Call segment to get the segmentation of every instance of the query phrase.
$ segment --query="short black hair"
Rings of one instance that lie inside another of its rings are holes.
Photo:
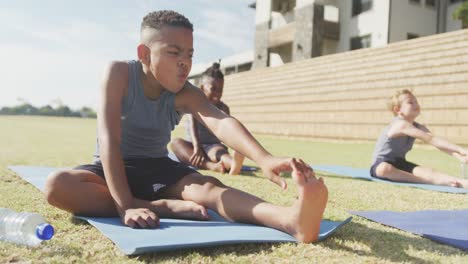
[[[223,79],[224,79],[224,75],[221,70],[220,67],[220,63],[215,62],[215,63],[212,64],[212,66],[208,68],[203,72],[202,77],[203,78]]]
[[[161,11],[156,11],[148,13],[143,19],[141,25],[141,30],[148,28],[160,29],[164,26],[174,26],[181,27],[189,29],[193,32],[193,26],[191,22],[183,15],[171,10],[159,10]]]

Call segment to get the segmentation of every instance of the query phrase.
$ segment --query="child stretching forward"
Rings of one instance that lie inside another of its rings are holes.
[[[244,156],[234,150],[232,157],[229,153],[226,146],[222,144],[218,138],[214,135],[203,125],[190,115],[186,127],[188,140],[177,138],[172,142],[171,147],[178,159],[187,164],[203,169],[211,170],[223,173],[229,170],[229,174],[234,175],[239,174],[242,167]],[[226,114],[230,115],[229,107],[225,103],[221,101],[224,83],[224,76],[220,69],[220,63],[215,63],[203,73],[201,79],[201,89],[211,103]]]
[[[228,220],[262,225],[278,229],[293,235],[298,241],[309,242],[317,240],[322,216],[326,205],[328,193],[322,179],[316,179],[312,169],[301,160],[274,157],[259,144],[240,122],[224,113],[210,103],[201,91],[186,81],[192,65],[193,43],[193,27],[186,17],[172,11],[157,11],[144,16],[141,28],[141,43],[137,46],[138,61],[112,62],[104,75],[101,100],[98,112],[98,141],[95,163],[81,166],[71,170],[58,171],[49,175],[46,186],[46,198],[50,204],[76,214],[99,216],[119,215],[124,224],[134,227],[157,227],[159,217],[180,217],[196,219],[208,219],[206,208],[212,209]],[[170,141],[171,131],[179,121],[181,113],[188,113],[211,130],[221,141],[256,162],[268,178],[285,189],[287,184],[278,174],[283,171],[292,171],[292,176],[298,190],[298,199],[289,207],[270,204],[257,197],[225,185],[214,177],[204,176],[182,164],[168,158],[167,145]]]
[[[395,116],[391,123],[384,129],[377,142],[373,157],[373,164],[370,170],[372,177],[383,178],[394,181],[420,183],[451,186],[453,187],[468,188],[468,180],[456,178],[436,171],[430,168],[422,167],[410,162],[405,159],[406,154],[412,147],[415,139],[419,139],[424,142],[430,144],[443,151],[457,158],[463,163],[468,163],[467,151],[459,146],[452,144],[446,140],[435,136],[424,126],[414,121],[420,113],[420,107],[416,98],[411,91],[405,89],[397,92],[393,95],[389,104],[389,108]]]

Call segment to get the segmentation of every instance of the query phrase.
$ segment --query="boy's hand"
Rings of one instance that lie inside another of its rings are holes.
[[[139,228],[137,227],[146,228],[155,228],[159,226],[159,219],[154,212],[146,208],[129,208],[131,209],[126,209],[121,216],[121,219],[124,224],[133,228]]]
[[[192,155],[189,160],[191,164],[192,164],[197,167],[202,167],[203,162],[205,161],[206,155],[202,148],[196,147],[194,147],[194,151]]]
[[[281,187],[284,191],[287,187],[287,184],[285,180],[279,175],[281,172],[291,172],[292,170],[291,158],[281,158],[271,156],[271,157],[267,158],[262,164],[259,164],[265,176],[271,181],[275,183]]]

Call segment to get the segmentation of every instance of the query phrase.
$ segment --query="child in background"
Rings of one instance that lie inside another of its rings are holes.
[[[412,147],[415,139],[419,139],[425,143],[432,145],[442,151],[456,158],[463,163],[468,163],[467,150],[464,149],[441,138],[435,136],[424,126],[414,121],[420,115],[420,107],[416,98],[411,91],[405,89],[396,92],[390,99],[389,108],[393,113],[395,117],[389,125],[382,132],[377,142],[373,156],[373,164],[370,170],[372,176],[387,179],[393,181],[443,185],[462,188],[468,188],[468,180],[454,177],[434,170],[430,168],[420,166],[406,160],[405,155]]]
[[[98,109],[98,137],[94,163],[79,166],[74,169],[54,172],[47,179],[45,192],[48,203],[75,214],[94,216],[119,216],[124,224],[132,227],[153,228],[158,226],[159,217],[173,217],[208,220],[207,209],[212,209],[229,221],[243,222],[266,226],[280,230],[294,236],[299,242],[312,242],[318,239],[321,220],[327,203],[328,191],[321,178],[317,179],[311,168],[300,159],[274,157],[265,149],[258,142],[240,122],[226,114],[210,103],[201,90],[186,81],[192,65],[193,45],[193,26],[186,17],[173,11],[159,11],[150,13],[143,18],[140,33],[141,43],[137,46],[138,61],[111,61],[104,75],[100,105]],[[284,171],[292,171],[292,178],[297,187],[298,195],[291,206],[274,205],[248,193],[226,186],[215,177],[204,176],[182,164],[168,158],[167,145],[170,141],[171,132],[177,124],[184,113],[190,114],[207,127],[224,143],[259,164],[265,176],[286,190],[286,181],[278,175]]]
[[[220,140],[215,135],[199,122],[190,115],[186,125],[187,133],[187,140],[177,138],[172,142],[171,147],[178,159],[184,163],[202,169],[225,173],[227,169],[231,175],[235,175],[239,174],[242,167],[244,156],[234,150],[231,157],[226,146],[222,144]],[[201,89],[211,103],[229,116],[231,114],[229,108],[221,99],[223,92],[224,80],[224,76],[220,69],[220,63],[215,63],[203,73],[201,79]]]

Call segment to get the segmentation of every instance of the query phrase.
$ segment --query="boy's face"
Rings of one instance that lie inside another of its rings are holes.
[[[418,102],[415,96],[410,94],[403,94],[399,96],[400,106],[398,110],[398,114],[404,117],[408,117],[413,118],[417,117],[420,113],[420,107]]]
[[[149,60],[143,61],[147,66],[154,77],[164,88],[174,93],[176,93],[181,90],[186,82],[192,66],[193,46],[193,35],[191,30],[181,27],[169,26],[165,26],[155,32],[151,44],[148,45],[149,51]]]
[[[223,91],[224,81],[223,79],[215,78],[206,78],[203,83],[201,87],[203,91],[208,99],[209,100],[214,103],[218,103],[220,100],[222,96]]]

